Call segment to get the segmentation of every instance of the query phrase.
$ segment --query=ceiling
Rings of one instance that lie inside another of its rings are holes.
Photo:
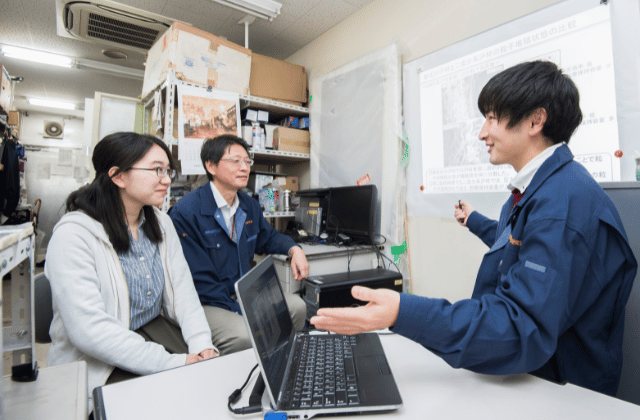
[[[56,0],[29,0],[13,1],[1,0],[0,8],[0,45],[16,46],[135,69],[144,70],[145,54],[121,49],[128,55],[126,59],[111,59],[102,54],[105,46],[56,35]],[[249,49],[256,53],[279,59],[285,59],[373,0],[277,0],[282,6],[280,15],[271,22],[257,17],[249,26]],[[83,107],[85,98],[93,98],[96,91],[131,97],[140,96],[142,88],[142,80],[111,75],[88,69],[64,68],[24,61],[0,56],[0,64],[5,65],[11,77],[21,76],[23,81],[15,85],[14,107],[21,110],[51,112],[51,108],[42,108],[27,104],[26,99],[30,97],[64,100],[76,103]],[[120,3],[173,19],[179,20],[243,46],[245,42],[245,26],[237,23],[247,14],[209,0],[116,0]],[[64,111],[60,113],[82,116],[82,112]]]

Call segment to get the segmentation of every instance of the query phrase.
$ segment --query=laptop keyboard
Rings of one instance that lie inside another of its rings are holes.
[[[358,392],[352,348],[356,345],[356,336],[326,335],[305,335],[300,338],[296,351],[300,361],[293,385],[284,395],[285,401],[290,400],[291,408],[311,408],[357,406],[360,402]]]

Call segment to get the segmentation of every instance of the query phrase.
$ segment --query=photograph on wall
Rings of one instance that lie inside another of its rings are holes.
[[[214,138],[223,134],[240,135],[240,118],[239,95],[235,93],[217,90],[209,90],[192,86],[178,85],[178,153],[181,164],[182,174],[204,174],[204,169],[200,160],[200,147],[205,139]]]
[[[204,97],[189,95],[184,95],[181,97],[182,103],[182,111],[184,118],[184,122],[181,127],[183,130],[185,138],[200,139],[213,138],[225,134],[230,134],[237,135],[238,131],[237,117],[238,110],[236,101],[211,97]]]

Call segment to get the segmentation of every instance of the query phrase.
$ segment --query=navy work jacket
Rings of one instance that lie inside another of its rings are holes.
[[[473,211],[466,224],[490,249],[485,255],[478,272],[472,298],[452,304],[445,300],[402,295],[398,319],[393,331],[418,342],[453,366],[487,374],[531,373],[558,382],[564,381],[615,396],[621,372],[624,311],[636,273],[637,265],[618,214],[613,203],[582,165],[574,161],[569,148],[565,145],[560,147],[539,168],[520,202],[513,207],[512,196],[505,204],[497,223]]]
[[[237,238],[237,243],[232,240],[221,211],[218,207],[214,198],[210,182],[182,197],[170,210],[169,214],[180,238],[184,254],[190,268],[196,290],[202,303],[240,313],[239,304],[230,296],[235,293],[234,286],[236,281],[249,270],[255,253],[288,254],[289,249],[297,244],[289,237],[278,233],[265,219],[258,202],[241,192],[236,193],[239,204],[235,217],[235,227]]]

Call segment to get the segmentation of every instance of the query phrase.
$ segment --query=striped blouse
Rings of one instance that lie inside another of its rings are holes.
[[[158,244],[153,244],[144,233],[142,227],[144,220],[143,218],[138,229],[138,238],[137,242],[129,232],[131,246],[127,253],[118,255],[128,284],[130,301],[130,329],[135,330],[143,326],[160,314],[162,301],[162,294],[164,286],[164,272]]]

